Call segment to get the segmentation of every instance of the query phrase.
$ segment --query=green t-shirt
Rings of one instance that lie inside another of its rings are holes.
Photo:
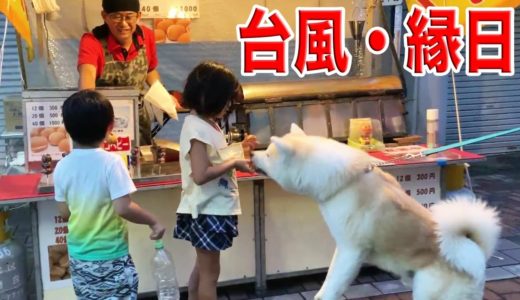
[[[128,233],[126,221],[115,212],[113,206],[113,200],[137,191],[122,160],[115,154],[97,148],[95,149],[76,149],[58,163],[54,173],[55,193],[55,200],[61,202],[66,202],[71,213],[68,224],[67,246],[70,256],[76,259],[91,261],[116,259],[128,254]]]

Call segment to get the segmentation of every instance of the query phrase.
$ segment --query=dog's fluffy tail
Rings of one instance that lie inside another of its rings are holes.
[[[431,207],[434,219],[437,223],[437,232],[441,254],[445,259],[457,269],[467,273],[476,279],[483,279],[485,275],[486,261],[493,253],[499,237],[501,229],[498,213],[495,209],[488,206],[482,201],[472,196],[466,195],[456,197],[451,200],[442,201]]]

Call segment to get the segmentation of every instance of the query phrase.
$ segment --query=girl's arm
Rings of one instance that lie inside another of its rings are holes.
[[[238,160],[234,159],[226,161],[224,163],[216,165],[212,165],[209,160],[206,145],[200,141],[193,139],[195,140],[191,140],[191,148],[189,153],[192,171],[191,175],[194,181],[198,185],[202,185],[224,174],[230,170],[235,168],[247,172],[253,172],[249,166],[249,162],[245,160]]]

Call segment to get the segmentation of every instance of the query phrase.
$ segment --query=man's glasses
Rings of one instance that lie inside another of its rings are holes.
[[[128,23],[131,23],[136,21],[138,17],[138,15],[137,13],[125,14],[117,13],[113,13],[108,15],[109,19],[114,22],[119,23],[123,22],[123,20]]]

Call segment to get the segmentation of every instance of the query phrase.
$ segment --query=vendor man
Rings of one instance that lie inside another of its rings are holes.
[[[149,86],[160,78],[156,68],[158,64],[154,34],[152,30],[138,24],[141,17],[139,0],[102,0],[102,10],[101,15],[105,23],[93,29],[91,33],[86,33],[81,38],[78,57],[79,89],[93,89],[97,87],[110,86],[114,87],[121,86],[132,86],[139,90],[144,89],[146,82]],[[151,133],[151,123],[149,115],[143,103],[139,103],[139,119],[140,145],[150,145],[152,140]]]

